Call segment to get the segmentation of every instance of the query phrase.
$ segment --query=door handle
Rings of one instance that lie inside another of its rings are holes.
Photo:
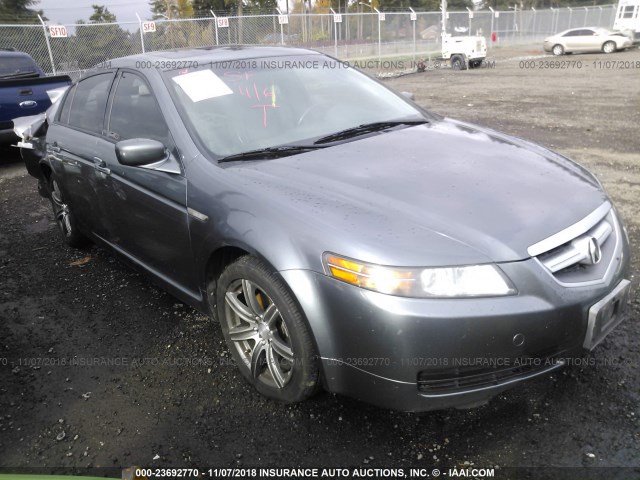
[[[110,175],[111,172],[109,168],[106,168],[106,162],[98,157],[93,157],[95,165],[95,169],[99,172],[100,172],[106,175]]]

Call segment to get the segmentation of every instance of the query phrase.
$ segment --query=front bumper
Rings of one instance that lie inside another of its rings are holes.
[[[570,288],[560,286],[535,259],[499,265],[520,291],[516,296],[470,299],[419,299],[396,297],[362,289],[311,271],[295,270],[280,272],[299,301],[311,326],[321,358],[325,385],[329,391],[344,394],[387,408],[409,411],[421,411],[453,407],[474,406],[526,379],[547,373],[563,365],[562,359],[581,356],[588,324],[589,308],[618,286],[628,273],[628,246],[625,240],[613,275],[601,284]]]

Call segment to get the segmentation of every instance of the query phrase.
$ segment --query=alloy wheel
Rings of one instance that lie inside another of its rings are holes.
[[[242,360],[250,370],[253,378],[269,386],[281,389],[291,380],[293,369],[294,356],[291,339],[285,322],[277,307],[270,297],[256,284],[246,279],[239,279],[230,284],[225,294],[225,319],[227,323],[229,337],[231,341],[231,348],[235,348]]]
[[[61,192],[58,184],[56,180],[52,180],[52,186],[51,197],[53,205],[55,220],[64,236],[67,237],[71,236],[73,232],[71,221],[69,208],[67,204],[63,201]]]

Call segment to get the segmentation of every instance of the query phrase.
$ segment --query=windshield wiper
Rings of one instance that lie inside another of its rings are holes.
[[[325,146],[315,145],[285,145],[287,146],[270,147],[262,149],[258,149],[231,155],[222,158],[218,160],[219,163],[243,160],[278,158],[314,150],[325,148]]]
[[[382,131],[396,126],[407,125],[405,126],[419,125],[429,122],[425,119],[413,119],[411,120],[401,120],[377,122],[359,125],[360,126],[350,128],[322,137],[314,142],[314,144],[322,144],[351,138],[368,133]]]

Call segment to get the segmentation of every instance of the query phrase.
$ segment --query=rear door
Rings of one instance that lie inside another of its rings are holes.
[[[170,173],[143,167],[126,166],[119,163],[115,151],[115,144],[120,141],[135,138],[153,139],[162,142],[179,165],[179,153],[156,98],[147,81],[140,74],[125,70],[119,72],[109,104],[106,135],[98,141],[97,154],[103,171],[96,174],[96,184],[99,198],[108,228],[108,240],[119,250],[163,280],[183,290],[195,289],[192,271],[193,259],[191,248],[186,200],[187,182],[182,173]]]
[[[63,100],[57,119],[52,123],[47,133],[47,153],[56,174],[61,180],[60,184],[64,194],[73,208],[76,219],[84,230],[104,235],[103,217],[94,187],[97,144],[103,133],[107,101],[115,72],[102,72],[81,80],[71,88]]]

